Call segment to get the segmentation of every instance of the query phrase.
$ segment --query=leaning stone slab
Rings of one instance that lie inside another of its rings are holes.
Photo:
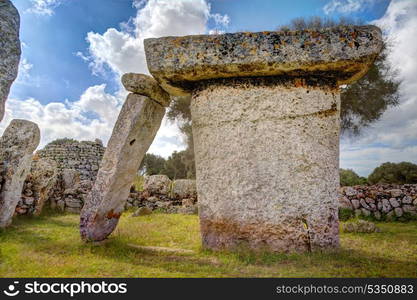
[[[320,250],[339,246],[339,225],[338,218],[340,98],[339,84],[352,82],[365,73],[382,48],[381,31],[375,26],[356,26],[309,31],[242,33],[207,36],[170,37],[145,40],[145,48],[149,70],[162,87],[171,93],[192,92],[191,108],[196,168],[200,223],[203,247],[216,250],[223,249],[249,248],[255,250],[279,252]]]
[[[129,94],[122,108],[105,152],[96,180],[81,212],[80,223],[80,232],[83,239],[89,241],[99,241],[103,240],[114,230],[123,211],[126,200],[129,195],[131,184],[143,158],[154,138],[159,128],[165,112],[165,108],[148,97],[135,94]]]
[[[162,89],[156,81],[150,76],[144,74],[129,73],[122,75],[122,84],[124,85],[125,89],[133,93],[134,93],[146,96],[157,102],[163,106],[168,107],[170,103],[170,95]]]
[[[336,79],[339,84],[352,82],[361,77],[382,48],[381,32],[376,26],[348,26],[315,30],[311,30],[280,32],[261,32],[253,33],[247,32],[216,35],[202,35],[178,37],[150,38],[144,41],[146,55],[149,71],[165,90],[174,95],[185,95],[193,89],[193,83],[203,80],[218,78],[288,75],[293,76],[310,76],[314,74],[321,77],[328,77]]]
[[[16,119],[11,121],[10,125],[5,130],[0,140],[0,169],[3,180],[0,192],[0,228],[6,227],[11,224],[13,215],[17,205],[21,197],[23,185],[31,167],[32,154],[38,145],[40,140],[40,132],[38,126],[34,123],[29,121]]]
[[[4,114],[4,108],[9,92],[11,86],[13,82],[17,77],[19,61],[20,61],[21,50],[19,37],[20,19],[19,13],[10,0],[2,0],[0,3],[0,74],[0,122],[3,118]]]

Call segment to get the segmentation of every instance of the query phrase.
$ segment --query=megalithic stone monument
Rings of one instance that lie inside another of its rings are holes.
[[[38,126],[34,123],[26,120],[14,119],[5,130],[0,140],[0,176],[1,180],[0,189],[0,229],[10,225],[17,205],[21,197],[23,185],[26,178],[30,170],[31,166],[33,152],[39,144],[40,140],[40,132]]]
[[[157,83],[152,77],[140,74],[126,74],[121,78],[125,88],[133,93],[129,94],[121,110],[105,152],[94,184],[91,191],[87,197],[86,202],[81,212],[80,221],[80,231],[82,239],[89,241],[103,241],[114,230],[122,213],[135,175],[145,154],[150,146],[160,126],[165,113],[165,106],[169,105],[170,97]]]
[[[192,94],[191,108],[196,162],[200,223],[203,246],[212,249],[235,249],[241,247],[257,250],[278,251],[308,251],[338,247],[338,209],[337,200],[339,157],[340,98],[339,85],[353,82],[365,74],[382,48],[381,32],[376,26],[347,26],[325,29],[281,32],[243,33],[158,38],[144,40],[146,55],[149,71],[166,91],[174,95]]]
[[[13,82],[17,77],[19,61],[20,61],[21,49],[19,37],[20,19],[19,13],[10,0],[0,0],[0,45],[1,49],[0,54],[0,121],[3,119],[6,100],[8,96],[10,88]]]

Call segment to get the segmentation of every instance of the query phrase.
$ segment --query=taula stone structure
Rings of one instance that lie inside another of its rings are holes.
[[[11,224],[12,218],[16,207],[20,199],[24,182],[30,170],[33,152],[39,144],[40,138],[40,132],[38,126],[34,123],[29,121],[16,119],[11,121],[10,125],[6,129],[0,140],[0,172],[1,178],[0,201],[0,229]]]
[[[0,74],[0,121],[3,119],[5,103],[7,99],[11,85],[17,76],[21,52],[20,42],[19,38],[20,18],[19,13],[10,0],[1,0],[0,3]]]
[[[192,94],[191,106],[196,162],[200,222],[203,246],[212,249],[234,249],[238,247],[271,251],[308,251],[338,247],[338,186],[340,102],[339,85],[351,83],[364,75],[382,48],[381,31],[375,26],[350,26],[317,30],[279,32],[241,33],[158,38],[144,40],[149,71],[162,87],[173,95]]]
[[[150,76],[138,74],[125,74],[122,79],[125,88],[133,93],[129,94],[122,108],[103,157],[95,182],[81,212],[80,221],[80,232],[83,239],[89,241],[102,241],[114,230],[123,211],[135,175],[144,156],[152,142],[159,128],[165,113],[165,106],[169,106],[169,95],[161,89],[155,80]]]

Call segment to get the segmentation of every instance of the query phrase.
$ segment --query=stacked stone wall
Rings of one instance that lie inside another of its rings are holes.
[[[37,151],[37,155],[41,158],[51,159],[57,163],[57,167],[61,172],[65,169],[72,169],[79,172],[81,180],[89,180],[94,181],[96,177],[101,161],[105,151],[105,148],[100,140],[93,141],[83,141],[79,142],[74,140],[63,140],[63,142],[54,142],[47,145],[44,149]]]
[[[339,200],[340,208],[351,210],[357,216],[373,217],[378,220],[391,220],[404,218],[417,215],[417,184],[394,185],[386,184],[379,184],[381,185],[343,187],[339,189]]]

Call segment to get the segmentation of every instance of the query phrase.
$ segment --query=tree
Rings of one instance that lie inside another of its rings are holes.
[[[341,169],[339,170],[340,178],[340,185],[343,186],[365,185],[367,184],[367,179],[363,177],[361,177],[352,170],[350,169]]]
[[[358,135],[362,129],[377,121],[388,108],[399,104],[399,92],[398,94],[399,81],[395,80],[395,71],[387,62],[387,56],[389,48],[385,42],[382,51],[368,71],[360,80],[341,88],[341,129],[343,134]],[[317,30],[328,27],[355,25],[360,25],[363,23],[359,20],[353,20],[346,18],[341,18],[337,21],[330,19],[325,19],[318,17],[312,17],[308,19],[304,18],[297,18],[291,21],[289,25],[282,26],[277,29],[286,31],[291,30],[298,30],[313,29]]]
[[[405,162],[397,163],[386,162],[380,166],[374,169],[374,170],[368,177],[368,181],[372,184],[382,183],[393,184],[417,184],[417,165],[409,162]]]
[[[167,159],[164,165],[164,168],[161,173],[168,176],[171,180],[178,179],[183,179],[187,178],[187,170],[186,166],[184,162],[185,151],[179,151],[181,152],[174,151],[171,156]]]
[[[156,155],[147,153],[143,159],[139,168],[139,173],[142,175],[146,174],[147,175],[155,175],[162,174],[161,172],[163,171],[166,161],[163,157]]]

